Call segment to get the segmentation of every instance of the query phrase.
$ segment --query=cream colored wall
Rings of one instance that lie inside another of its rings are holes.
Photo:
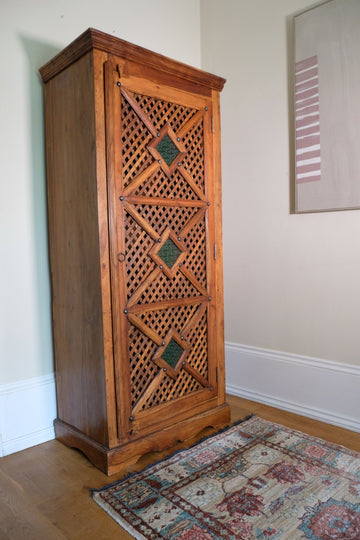
[[[37,69],[88,27],[96,28],[200,68],[200,0],[139,0],[135,2],[106,0],[85,2],[78,0],[0,0],[0,61],[1,73],[0,96],[0,149],[1,206],[0,325],[0,385],[53,372],[50,308],[50,294],[46,223],[44,142],[42,100],[42,89]]]
[[[231,342],[334,361],[360,365],[360,333],[360,210],[300,215],[292,215],[289,210],[291,169],[289,143],[291,116],[289,112],[289,56],[292,50],[290,17],[315,3],[307,0],[201,0],[202,67],[229,79],[222,94],[222,138],[226,339]]]
[[[290,46],[287,36],[287,18],[313,3],[305,0],[201,0],[201,49],[200,44],[200,0],[138,0],[135,4],[124,0],[96,2],[41,0],[1,0],[0,59],[1,74],[0,97],[1,256],[0,277],[0,385],[47,374],[53,371],[46,223],[42,90],[37,69],[84,30],[91,26],[188,63],[228,77],[222,96],[224,219],[226,339],[232,342],[285,351],[360,365],[359,340],[360,215],[359,211],[304,215],[289,215],[289,133],[287,51]]]

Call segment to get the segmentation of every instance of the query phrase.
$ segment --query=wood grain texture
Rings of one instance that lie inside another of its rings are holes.
[[[111,268],[110,257],[109,233],[107,165],[105,150],[106,146],[105,121],[105,111],[104,107],[105,99],[103,79],[104,71],[108,56],[105,52],[94,54],[94,77],[95,105],[94,109],[96,137],[96,163],[98,219],[99,229],[100,266],[101,278],[103,327],[104,366],[105,374],[107,419],[108,431],[108,443],[110,447],[118,444],[117,415],[115,403],[115,373],[113,349],[112,314],[110,268]]]
[[[56,371],[58,415],[66,422],[73,425],[103,444],[108,442],[105,380],[104,365],[103,305],[101,262],[96,165],[96,136],[95,115],[88,112],[94,110],[93,56],[89,53],[45,86],[46,117],[48,217],[52,291],[53,330]]]
[[[321,422],[299,415],[241,398],[235,396],[227,395],[227,401],[231,408],[231,418],[233,422],[249,414],[256,414],[265,419],[303,432],[313,436],[322,438],[327,441],[342,445],[350,449],[360,452],[360,434],[356,432]]]
[[[219,89],[225,81],[90,29],[41,70],[45,86],[49,230],[53,301],[53,317],[58,413],[55,429],[59,440],[84,452],[95,465],[110,474],[139,458],[142,453],[168,446],[195,434],[207,426],[225,425],[231,414],[224,397],[224,372],[222,260],[214,256],[214,246],[221,241],[220,157],[219,120]],[[168,351],[170,362],[162,357]]]
[[[216,354],[218,358],[223,358],[225,353],[224,322],[224,293],[223,270],[223,239],[222,216],[222,200],[221,177],[221,137],[220,114],[220,97],[219,92],[212,90],[213,106],[213,144],[212,161],[209,160],[209,166],[212,167],[212,171],[215,181],[210,184],[211,194],[213,201],[214,210],[212,215],[213,217],[214,239],[213,256],[215,257],[214,266],[215,281],[214,292],[216,311],[216,345],[217,349]],[[222,362],[217,366],[218,392],[219,403],[225,399],[225,366]]]
[[[91,499],[89,488],[100,488],[107,484],[109,480],[107,476],[95,467],[79,452],[69,448],[54,440],[0,459],[0,537],[6,540],[41,539],[107,540],[111,538],[120,538],[124,540],[131,540],[131,536],[127,533]],[[360,452],[360,434],[236,397],[227,395],[227,400],[231,405],[232,421],[236,421],[256,412],[261,417],[324,439]],[[115,475],[112,480],[118,479],[128,472],[138,470],[194,442],[199,436],[164,451],[147,454],[134,466],[126,467]],[[210,434],[211,430],[206,430],[199,435]]]
[[[90,50],[95,49],[115,55],[127,60],[133,61],[145,68],[151,68],[159,72],[163,72],[168,74],[197,84],[216,89],[220,91],[223,87],[225,83],[225,79],[179,62],[164,56],[92,28],[89,28],[53,59],[41,68],[40,72],[44,82],[48,82],[48,80],[77,60]]]

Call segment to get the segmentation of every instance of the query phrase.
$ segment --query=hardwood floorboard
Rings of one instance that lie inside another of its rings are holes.
[[[253,413],[267,420],[287,426],[334,443],[342,445],[350,449],[360,452],[360,433],[321,422],[302,416],[248,400],[228,395],[227,400],[231,408],[233,421],[245,417],[248,413]]]
[[[0,459],[0,538],[6,540],[55,540],[59,539],[94,540],[120,539],[127,540],[132,538],[91,499],[90,488],[99,488],[120,478],[122,473],[109,477],[98,470],[79,452],[66,447],[57,441],[53,440],[26,450]],[[360,452],[360,434],[237,397],[227,396],[232,412],[232,421],[236,421],[254,413],[261,417],[347,447]],[[123,474],[135,471],[170,454],[176,449],[185,447],[195,442],[197,437],[178,445],[173,449],[159,453],[152,453],[145,456],[134,466],[128,469],[124,469]],[[207,430],[200,434],[199,438],[211,432]]]

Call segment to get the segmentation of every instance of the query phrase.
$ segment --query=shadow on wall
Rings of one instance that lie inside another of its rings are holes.
[[[287,17],[286,22],[287,55],[287,69],[288,91],[288,114],[289,144],[290,155],[289,156],[289,184],[290,182],[289,188],[290,198],[289,202],[290,210],[290,214],[295,214],[295,138],[294,109],[294,14]]]
[[[29,121],[30,128],[29,139],[29,149],[31,153],[31,163],[33,226],[35,256],[36,298],[37,320],[39,351],[39,366],[44,374],[48,369],[49,359],[53,357],[52,340],[51,316],[50,274],[49,267],[47,225],[46,188],[46,174],[45,151],[43,93],[41,78],[38,69],[59,52],[60,48],[20,35],[20,39],[27,56],[28,64],[28,92],[30,106],[29,111],[30,116]]]

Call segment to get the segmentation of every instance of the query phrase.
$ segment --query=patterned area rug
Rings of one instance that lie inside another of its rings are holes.
[[[265,539],[360,540],[360,454],[253,416],[249,419],[142,471],[93,493],[94,500],[136,539],[202,540]]]

